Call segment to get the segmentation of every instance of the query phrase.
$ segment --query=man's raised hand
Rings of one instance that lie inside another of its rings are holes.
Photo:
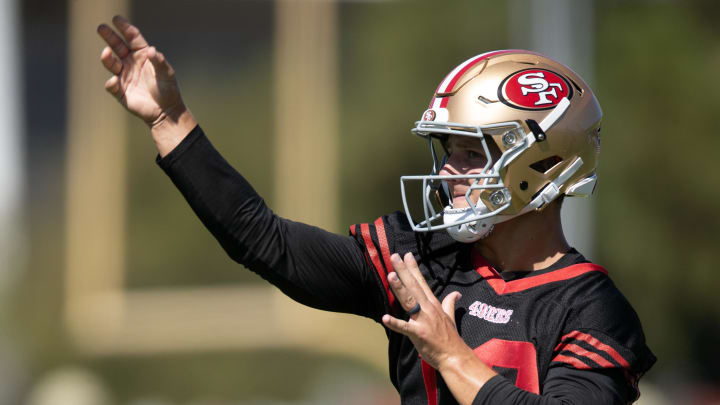
[[[103,65],[112,75],[105,84],[105,88],[129,111],[144,121],[151,129],[161,155],[165,155],[176,146],[195,124],[194,119],[185,106],[181,98],[174,71],[163,55],[147,43],[138,29],[122,16],[115,16],[112,21],[117,31],[105,24],[100,24],[96,30],[108,45],[102,50],[100,59]]]

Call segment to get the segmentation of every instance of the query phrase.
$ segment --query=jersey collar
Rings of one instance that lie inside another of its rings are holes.
[[[531,272],[526,276],[522,278],[510,281],[506,281],[501,277],[499,272],[489,264],[485,258],[474,248],[471,254],[471,263],[478,274],[486,280],[498,295],[513,293],[526,290],[543,285],[570,279],[577,277],[588,272],[597,271],[607,275],[609,273],[602,267],[592,263],[577,263],[564,267],[554,268],[554,265],[547,269]],[[558,265],[563,259],[558,260]]]

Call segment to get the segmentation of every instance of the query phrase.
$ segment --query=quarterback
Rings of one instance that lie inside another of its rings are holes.
[[[455,67],[442,81],[412,132],[428,145],[434,169],[428,174],[401,177],[404,209],[352,227],[348,237],[275,216],[249,183],[218,154],[181,98],[173,69],[162,53],[147,44],[139,30],[122,17],[113,18],[114,29],[102,23],[97,31],[107,44],[99,59],[112,75],[104,86],[126,109],[147,123],[160,155],[156,160],[230,257],[255,272],[300,303],[321,309],[363,315],[380,323],[388,335],[390,377],[404,404],[626,404],[638,399],[637,380],[655,363],[635,311],[611,281],[606,269],[585,259],[564,237],[560,219],[561,203],[565,197],[589,196],[595,188],[602,111],[590,87],[569,68],[545,56],[525,50],[504,50],[480,54]],[[415,184],[422,191],[414,205],[408,190]]]

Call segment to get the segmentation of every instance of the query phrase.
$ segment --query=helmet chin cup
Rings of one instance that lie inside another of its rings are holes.
[[[472,221],[449,227],[446,229],[450,236],[457,241],[463,243],[473,243],[483,238],[489,234],[493,227],[494,222],[492,217]],[[475,216],[476,215],[471,207],[455,209],[448,205],[443,212],[443,220],[446,225],[461,222]],[[476,208],[481,214],[487,212],[487,208],[480,204]]]

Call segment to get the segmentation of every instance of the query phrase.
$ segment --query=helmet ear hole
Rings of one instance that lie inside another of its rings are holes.
[[[529,167],[538,172],[543,174],[546,173],[562,161],[563,159],[556,155],[554,155],[549,157],[535,162],[529,165]]]

